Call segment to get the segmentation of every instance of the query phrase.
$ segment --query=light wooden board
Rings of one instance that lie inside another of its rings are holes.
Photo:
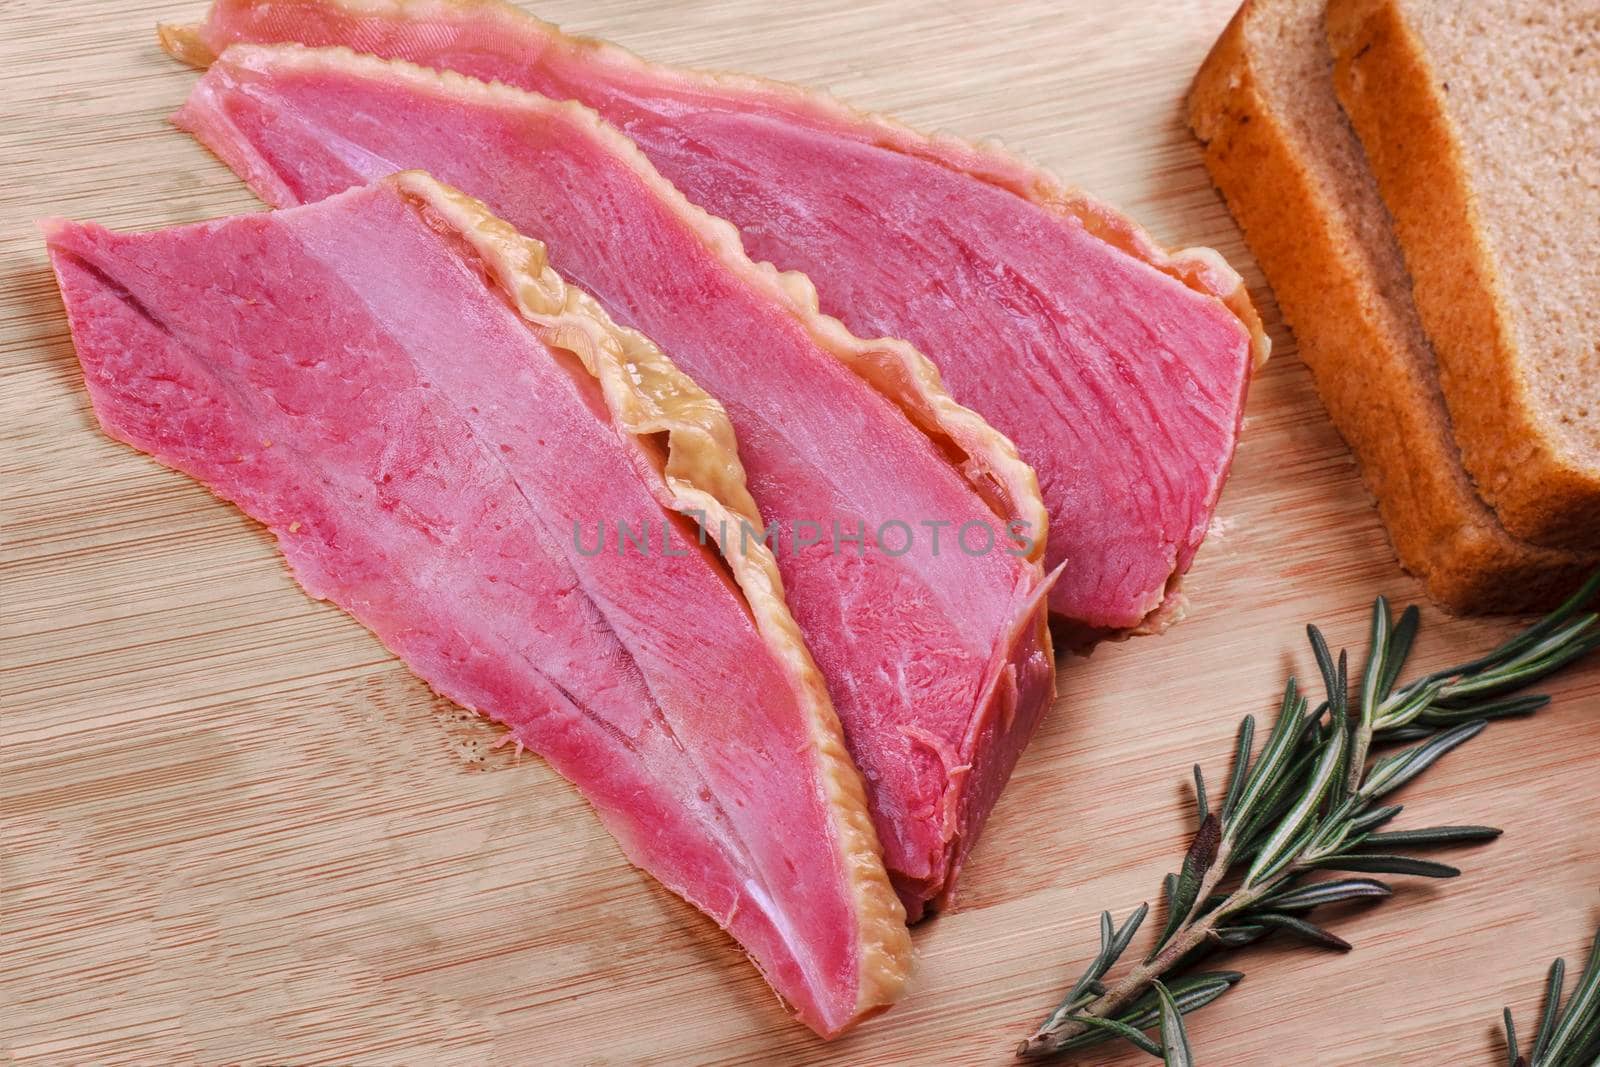
[[[534,757],[483,751],[494,731],[457,720],[353,621],[297,591],[261,530],[191,482],[100,436],[92,421],[32,219],[53,213],[145,228],[257,208],[227,170],[164,122],[195,78],[155,49],[154,21],[198,15],[201,0],[4,0],[0,12],[0,389],[4,442],[3,736],[4,946],[0,951],[0,1047],[18,1062],[678,1063],[683,1061],[1001,1063],[1091,952],[1098,912],[1150,899],[1186,844],[1189,764],[1218,775],[1238,716],[1271,708],[1286,671],[1309,669],[1300,628],[1317,619],[1337,642],[1359,643],[1371,595],[1414,598],[1418,587],[1398,572],[1363,490],[1181,121],[1180,96],[1234,0],[886,2],[882,0],[548,0],[541,14],[667,60],[737,68],[831,87],[856,102],[969,136],[994,135],[1135,214],[1170,244],[1214,244],[1246,273],[1273,328],[1278,354],[1253,389],[1247,431],[1215,530],[1191,576],[1192,617],[1172,632],[1062,662],[1060,697],[1000,803],[967,873],[962,908],[917,931],[916,983],[898,1008],[830,1046],[790,1022],[731,943],[697,913],[632,869],[575,793]],[[1495,1023],[1504,1001],[1530,1014],[1547,961],[1584,952],[1600,913],[1600,665],[1554,684],[1557,704],[1535,721],[1497,725],[1410,794],[1407,821],[1490,821],[1508,830],[1496,845],[1456,855],[1468,875],[1450,884],[1406,885],[1391,904],[1337,922],[1359,948],[1343,958],[1267,946],[1241,957],[1246,983],[1191,1023],[1203,1064],[1496,1063]],[[1485,648],[1510,630],[1509,622],[1449,620],[1429,609],[1418,664],[1431,667]],[[1144,1063],[1129,1051],[1085,1062]]]

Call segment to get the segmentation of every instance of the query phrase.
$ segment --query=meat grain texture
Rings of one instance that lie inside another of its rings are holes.
[[[648,63],[611,44],[572,37],[497,0],[219,0],[200,27],[163,30],[169,50],[201,66],[236,42],[338,45],[586,103],[622,130],[692,202],[735,224],[752,258],[808,273],[820,289],[821,308],[861,336],[903,338],[933,360],[951,394],[1012,439],[1038,475],[1050,522],[1047,570],[1069,562],[1051,591],[1050,609],[1082,630],[1160,629],[1182,609],[1177,584],[1206,533],[1235,448],[1253,359],[1265,359],[1267,342],[1239,278],[1209,249],[1166,253],[1129,219],[1002,151],[920,133],[888,119],[855,111],[819,93],[743,76],[689,71]]]
[[[439,693],[500,723],[580,788],[631,859],[727,928],[803,1022],[828,1036],[889,1005],[902,987],[911,955],[902,910],[882,867],[864,796],[820,677],[785,606],[774,562],[763,547],[704,546],[685,514],[754,518],[725,413],[637,334],[616,328],[591,300],[544,266],[543,249],[432,179],[411,173],[309,206],[132,236],[60,221],[45,224],[48,244],[94,409],[107,433],[192,476],[269,527],[306,592],[351,612]],[[599,514],[674,538],[675,553],[582,552],[573,528]]]
[[[284,206],[316,199],[400,168],[422,168],[488,202],[499,215],[547,244],[553,267],[590,292],[617,320],[646,334],[729,411],[755,502],[774,529],[787,599],[823,672],[867,787],[887,863],[913,917],[948,900],[960,866],[1053,693],[1054,666],[1042,602],[1046,587],[1037,549],[1007,542],[1005,525],[1040,508],[1032,476],[1005,439],[944,394],[928,364],[907,347],[864,342],[817,312],[809,282],[750,262],[729,226],[689,204],[626,139],[576,104],[337,49],[238,46],[211,67],[177,117],[271,203]],[[963,552],[953,542],[965,526],[972,546],[987,551]],[[924,522],[941,523],[942,544]]]

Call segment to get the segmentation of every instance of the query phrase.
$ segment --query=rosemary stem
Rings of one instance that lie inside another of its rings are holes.
[[[1151,983],[1171,969],[1185,956],[1203,943],[1222,920],[1253,905],[1277,889],[1288,874],[1287,870],[1257,886],[1237,890],[1205,916],[1185,926],[1151,959],[1134,967],[1113,987],[1073,1014],[1100,1017],[1114,1016],[1151,988]],[[1059,1051],[1064,1044],[1086,1033],[1090,1027],[1066,1017],[1063,1025],[1054,1029],[1048,1024],[1024,1041],[1017,1053],[1023,1057],[1040,1056]],[[1194,907],[1200,907],[1228,872],[1233,846],[1232,841],[1223,841],[1216,860],[1203,876]]]
[[[1374,806],[1481,731],[1491,719],[1534,712],[1549,698],[1512,695],[1600,648],[1600,613],[1579,614],[1600,591],[1600,570],[1573,596],[1543,620],[1479,659],[1394,687],[1419,629],[1420,611],[1411,606],[1391,625],[1388,603],[1377,597],[1359,695],[1352,694],[1345,651],[1335,658],[1316,626],[1306,628],[1329,696],[1307,716],[1307,700],[1290,677],[1271,737],[1252,761],[1255,716],[1245,716],[1237,733],[1233,774],[1225,798],[1215,811],[1208,810],[1203,780],[1195,769],[1200,822],[1179,872],[1166,877],[1167,918],[1152,954],[1112,984],[1107,981],[1150,909],[1143,904],[1117,929],[1109,911],[1102,914],[1101,949],[1059,1005],[1016,1050],[1022,1058],[1039,1058],[1117,1037],[1176,1063],[1190,1063],[1182,1016],[1221,997],[1241,976],[1236,971],[1184,975],[1209,943],[1231,950],[1282,930],[1324,948],[1349,950],[1349,943],[1300,916],[1327,903],[1389,896],[1390,887],[1367,877],[1298,882],[1323,870],[1449,877],[1460,871],[1406,852],[1431,844],[1488,840],[1499,832],[1487,827],[1448,826],[1375,833],[1401,810],[1398,805]],[[1583,1010],[1600,1012],[1600,949],[1597,945],[1593,979],[1585,979]],[[1584,1016],[1573,1047],[1591,1053],[1600,1022]],[[1420,738],[1422,742],[1373,759],[1374,744]],[[1226,896],[1217,889],[1231,877],[1239,878]],[[1160,1045],[1145,1033],[1160,1023]]]
[[[1186,925],[1151,959],[1134,967],[1115,986],[1071,1014],[1112,1018],[1149,990],[1155,980],[1161,978],[1193,950],[1203,944],[1228,917],[1248,910],[1283,887],[1285,883],[1309,870],[1308,856],[1302,855],[1277,874],[1254,886],[1237,889],[1204,916]],[[1048,1055],[1058,1051],[1067,1043],[1088,1032],[1089,1026],[1063,1016],[1063,1024],[1055,1029],[1047,1023],[1019,1046],[1018,1055],[1025,1058]],[[1226,838],[1219,848],[1217,860],[1206,873],[1196,896],[1195,908],[1208,898],[1229,871],[1234,843]]]

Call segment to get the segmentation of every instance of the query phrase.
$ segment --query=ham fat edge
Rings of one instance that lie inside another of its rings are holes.
[[[633,143],[582,105],[346,50],[238,46],[211,65],[176,118],[276,207],[313,201],[396,170],[420,168],[484,201],[499,217],[546,244],[552,267],[593,296],[615,320],[646,335],[729,412],[754,500],[783,547],[776,553],[789,605],[822,672],[867,792],[887,868],[913,919],[947,903],[965,857],[1052,696],[1054,668],[1044,602],[1050,588],[1039,560],[1046,517],[1033,475],[1006,438],[948,395],[932,365],[904,341],[861,340],[818,310],[814,288],[804,276],[750,261],[733,227],[694,206],[659,174]],[[1011,522],[1036,535],[1017,543],[1006,538]],[[799,546],[807,524],[823,543]]]
[[[823,681],[786,606],[776,561],[761,541],[704,544],[686,516],[759,522],[724,410],[638,333],[615,326],[597,304],[546,266],[544,248],[492,216],[482,204],[417,173],[404,173],[309,206],[130,236],[54,219],[43,226],[92,404],[106,433],[193,477],[268,527],[304,590],[353,614],[437,692],[500,723],[580,788],[632,861],[712,917],[736,939],[799,1019],[828,1036],[889,1005],[902,989],[911,957],[903,909],[884,872],[860,777],[851,763]],[[682,555],[587,554],[575,545],[570,523],[596,511],[673,536]]]
[[[659,171],[694,203],[736,225],[751,257],[808,274],[818,286],[822,309],[862,337],[902,337],[938,365],[948,392],[1014,441],[1036,474],[1051,523],[1046,570],[1070,563],[1051,590],[1050,607],[1074,635],[1161,630],[1182,612],[1180,581],[1208,530],[1238,437],[1251,368],[1268,354],[1267,340],[1240,278],[1210,249],[1164,252],[1133,221],[997,147],[920,133],[889,119],[851,109],[824,94],[761,79],[654,65],[606,42],[573,37],[498,0],[219,0],[197,28],[162,30],[169,51],[202,66],[235,42],[336,45],[585,103],[635,141]]]

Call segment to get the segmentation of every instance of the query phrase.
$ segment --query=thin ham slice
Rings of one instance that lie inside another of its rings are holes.
[[[1037,544],[1007,538],[1010,520],[1037,530],[1044,520],[1033,476],[1001,434],[947,397],[929,363],[901,342],[863,342],[818,313],[809,282],[750,262],[731,227],[694,207],[654,170],[637,148],[585,107],[338,49],[239,46],[212,66],[178,118],[274,205],[311,201],[395,169],[419,167],[485,200],[498,215],[547,243],[553,267],[597,297],[615,319],[646,334],[729,410],[756,502],[774,529],[788,601],[821,667],[869,794],[887,865],[914,918],[928,902],[944,903],[965,855],[1053,694],[1054,678]]]
[[[616,328],[591,300],[545,267],[542,248],[428,177],[409,173],[308,207],[130,236],[57,220],[44,226],[88,390],[105,432],[192,476],[269,527],[302,586],[353,614],[438,692],[500,722],[580,788],[632,860],[728,929],[802,1021],[827,1036],[888,1005],[901,988],[910,956],[904,914],[881,866],[860,780],[849,760],[823,684],[785,607],[773,557],[759,544],[706,547],[682,513],[756,521],[725,413],[638,334]],[[573,528],[598,516],[672,539],[673,554],[583,550]]]
[[[691,201],[736,224],[751,256],[808,273],[820,289],[821,307],[859,335],[903,337],[933,359],[953,396],[1009,436],[1036,470],[1051,522],[1047,568],[1069,563],[1050,595],[1053,611],[1089,630],[1159,629],[1178,611],[1177,585],[1209,527],[1239,431],[1253,353],[1264,359],[1267,342],[1240,280],[1215,253],[1202,249],[1167,254],[1129,219],[1000,150],[927,135],[803,89],[747,77],[653,65],[605,42],[576,38],[497,0],[219,0],[199,28],[163,30],[169,50],[202,65],[235,41],[339,45],[583,102],[620,127]]]

